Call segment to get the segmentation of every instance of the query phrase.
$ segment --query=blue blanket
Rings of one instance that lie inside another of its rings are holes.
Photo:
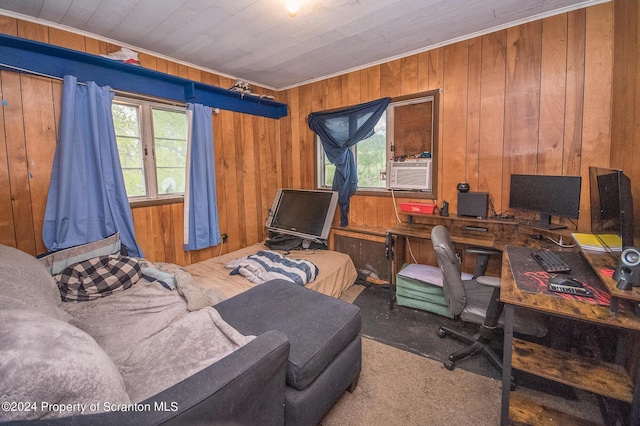
[[[319,271],[316,265],[307,260],[297,259],[289,259],[274,251],[266,250],[260,250],[255,255],[251,255],[244,258],[234,259],[226,265],[226,268],[231,269],[230,275],[240,274],[252,282],[258,284],[275,279],[284,279],[303,286],[315,279]]]

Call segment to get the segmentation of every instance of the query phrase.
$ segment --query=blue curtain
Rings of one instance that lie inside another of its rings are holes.
[[[49,250],[54,251],[102,239],[119,231],[122,244],[126,246],[131,256],[144,256],[135,239],[132,216],[125,188],[118,152],[111,108],[114,93],[107,87],[99,87],[93,82],[79,85],[75,76],[64,76],[58,138],[54,159],[43,227],[43,240]]]
[[[184,202],[185,210],[185,251],[196,250],[220,244],[216,190],[214,154],[214,146],[211,108],[198,104],[188,104],[189,134],[187,168],[187,177]]]
[[[325,152],[330,162],[336,166],[332,189],[339,192],[339,200],[341,220],[341,226],[347,226],[350,198],[357,190],[358,177],[353,154],[349,148],[358,142],[374,135],[374,128],[390,102],[390,97],[377,100],[333,111],[312,113],[308,117],[308,126],[319,136]]]

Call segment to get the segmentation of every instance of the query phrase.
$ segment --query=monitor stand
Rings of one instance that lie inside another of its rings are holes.
[[[551,222],[551,215],[544,214],[540,214],[540,221],[530,221],[526,222],[526,224],[533,227],[538,228],[549,230],[553,230],[566,229],[567,227],[566,225],[556,224]]]

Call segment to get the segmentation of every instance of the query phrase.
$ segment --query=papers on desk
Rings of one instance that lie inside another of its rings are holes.
[[[601,234],[579,233],[572,233],[572,236],[581,249],[603,252],[615,251],[622,252],[622,241],[620,236],[615,234]]]

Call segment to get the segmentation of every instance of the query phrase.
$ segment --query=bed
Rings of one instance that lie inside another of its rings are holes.
[[[357,274],[355,267],[350,257],[346,254],[329,250],[290,250],[286,257],[292,259],[304,259],[310,261],[316,265],[319,271],[315,280],[307,284],[306,287],[321,293],[334,297],[339,298],[343,291],[350,287],[355,281]],[[231,271],[224,266],[232,260],[255,254],[261,250],[270,250],[262,243],[255,244],[226,254],[189,265],[184,268],[194,277],[198,284],[206,288],[211,288],[219,290],[227,297],[231,297],[243,292],[259,284],[254,284],[241,275],[230,275]],[[285,254],[286,252],[279,251],[279,253]]]

